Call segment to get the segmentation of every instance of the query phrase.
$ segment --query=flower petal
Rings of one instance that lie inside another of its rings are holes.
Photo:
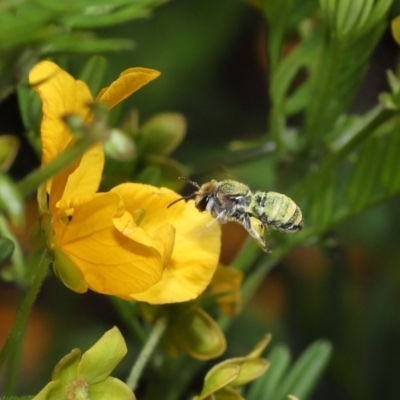
[[[82,355],[78,368],[78,372],[79,376],[85,379],[89,384],[97,383],[105,380],[119,363],[126,354],[127,352],[127,348],[124,339],[122,335],[117,327],[114,327],[109,330],[89,349]]]
[[[161,281],[154,285],[145,292],[133,294],[129,297],[139,301],[144,301],[154,304],[172,303],[186,301],[197,297],[208,285],[217,267],[220,249],[220,225],[207,213],[201,213],[195,207],[193,201],[179,203],[170,208],[166,207],[180,196],[167,188],[158,188],[148,185],[128,183],[117,186],[111,191],[118,193],[123,198],[126,208],[131,214],[140,209],[145,210],[145,215],[140,225],[146,232],[155,232],[160,225],[171,224],[175,227],[175,243],[171,259],[164,270]]]
[[[53,371],[52,376],[52,381],[59,380],[63,382],[67,382],[72,379],[74,379],[77,375],[78,367],[81,355],[81,350],[78,348],[74,348],[58,362]]]
[[[203,388],[200,396],[199,397],[200,399],[204,399],[226,386],[231,382],[238,376],[240,371],[240,367],[235,365],[226,365],[216,371],[211,375],[207,374]]]
[[[112,377],[109,377],[104,381],[90,386],[90,395],[92,400],[116,400],[114,399],[123,400],[135,400],[136,398],[134,394],[130,388],[123,382],[116,378]]]
[[[87,85],[83,82],[75,79],[69,74],[50,61],[42,61],[34,66],[29,75],[30,83],[40,96],[42,103],[43,116],[41,126],[42,156],[42,165],[46,164],[55,158],[73,143],[73,137],[62,119],[64,115],[71,113],[86,117],[89,111],[88,104],[93,101],[92,96]],[[95,145],[85,153],[80,161],[80,165],[70,177],[64,191],[66,197],[87,193],[95,193],[98,188],[104,163],[104,154],[101,142],[100,143]]]
[[[69,74],[54,63],[50,61],[42,61],[35,65],[29,73],[29,82],[38,93],[42,101],[43,117],[41,127],[42,153],[42,164],[46,164],[53,159],[65,149],[73,137],[65,124],[60,118],[66,114],[73,113],[85,117],[88,111],[87,104],[93,100],[88,87],[84,82],[75,79]]]
[[[96,195],[90,200],[86,202],[78,198],[73,198],[67,206],[74,209],[72,220],[66,225],[61,221],[54,227],[57,239],[57,245],[81,270],[90,289],[100,293],[109,294],[119,296],[124,296],[146,290],[161,279],[163,267],[162,257],[156,248],[156,244],[152,247],[143,245],[140,240],[136,241],[118,231],[114,226],[113,219],[120,217],[127,218],[118,193],[101,193]]]
[[[66,198],[74,196],[96,193],[99,187],[100,182],[104,165],[104,152],[102,143],[97,143],[88,150],[84,154],[80,160],[79,166],[75,170],[68,178],[68,180],[64,190],[63,197]]]
[[[157,78],[160,74],[160,72],[155,70],[140,67],[130,68],[122,72],[116,81],[115,81],[108,87],[102,89],[96,98],[96,101],[100,101],[106,103],[110,109],[111,108],[151,81]]]
[[[65,394],[65,389],[63,384],[59,381],[51,381],[35,396],[34,396],[32,400],[58,400],[64,396]]]

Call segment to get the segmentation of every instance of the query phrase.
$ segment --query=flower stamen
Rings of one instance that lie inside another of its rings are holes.
[[[78,378],[71,381],[68,386],[66,396],[67,400],[90,400],[89,385],[87,381],[81,378]]]

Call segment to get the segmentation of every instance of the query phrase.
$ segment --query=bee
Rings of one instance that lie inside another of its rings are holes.
[[[201,185],[188,179],[180,177],[180,179],[199,189],[188,196],[179,198],[167,206],[169,207],[179,201],[183,200],[194,199],[196,208],[200,211],[209,211],[214,218],[222,224],[231,221],[241,224],[247,231],[258,243],[265,252],[271,252],[266,246],[264,236],[265,229],[271,228],[287,232],[292,232],[301,231],[303,224],[303,220],[301,211],[294,201],[285,195],[275,192],[266,192],[258,191],[252,192],[248,186],[240,182],[228,179],[220,181],[212,180]]]

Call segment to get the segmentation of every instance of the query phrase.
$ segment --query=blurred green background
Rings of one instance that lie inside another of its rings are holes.
[[[298,163],[291,171],[290,160],[279,167],[282,173],[274,175],[270,172],[274,155],[273,148],[261,151],[269,140],[267,117],[271,106],[269,94],[269,63],[265,52],[267,25],[260,9],[248,2],[235,0],[174,0],[156,8],[150,17],[98,29],[98,37],[130,38],[136,44],[132,50],[103,53],[107,63],[104,85],[116,78],[122,70],[136,65],[161,70],[161,77],[133,96],[115,111],[115,121],[129,109],[138,109],[141,124],[160,112],[179,112],[185,116],[187,123],[187,137],[171,157],[184,165],[194,179],[203,182],[212,178],[235,178],[261,190],[291,191],[309,171]],[[323,235],[311,237],[284,257],[264,279],[254,297],[233,323],[228,333],[230,355],[245,354],[265,332],[273,332],[273,345],[282,342],[288,344],[295,359],[310,343],[322,337],[333,343],[333,356],[328,368],[310,399],[345,400],[399,399],[400,387],[397,368],[400,363],[400,246],[400,199],[389,195],[386,201],[324,231]],[[22,393],[37,391],[56,361],[72,347],[88,347],[98,334],[119,320],[105,298],[92,293],[77,297],[54,278],[45,283],[28,333],[27,346],[36,349],[24,361]],[[399,50],[387,26],[369,60],[369,69],[348,109],[362,115],[378,103],[378,94],[387,89],[386,69],[397,70]],[[26,139],[15,93],[11,93],[0,105],[0,131],[19,135],[23,145],[11,170],[12,176],[19,179],[39,164],[39,160]],[[236,243],[243,241],[244,233],[232,225],[224,230],[223,260],[228,263],[233,261]],[[55,60],[77,77],[91,55],[65,54],[55,56]],[[2,284],[3,320],[11,322],[13,290],[10,284]],[[284,41],[283,53],[288,53],[297,46],[299,38],[289,29]],[[291,127],[298,128],[304,125],[303,116],[293,115],[288,120]],[[307,0],[297,10],[314,10],[319,6],[317,1]],[[400,1],[395,0],[388,14],[393,18],[400,13]],[[251,151],[235,153],[231,149],[237,148]],[[310,162],[310,155],[304,155],[304,165]],[[304,212],[305,226],[311,218]],[[300,74],[297,79],[300,83],[305,77]],[[34,206],[28,211],[35,215]],[[37,368],[37,356],[41,366]],[[4,336],[8,329],[2,328]]]

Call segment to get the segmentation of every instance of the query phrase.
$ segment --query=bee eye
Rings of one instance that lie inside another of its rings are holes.
[[[201,211],[205,211],[206,210],[209,199],[210,196],[204,196],[196,205],[197,209]]]

